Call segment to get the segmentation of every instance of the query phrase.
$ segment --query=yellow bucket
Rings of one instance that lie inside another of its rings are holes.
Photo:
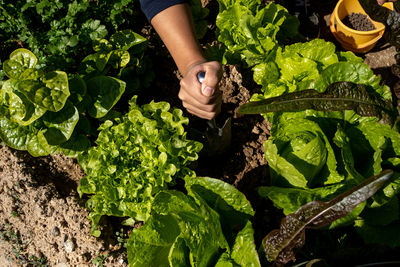
[[[341,44],[344,49],[358,53],[363,53],[367,52],[374,47],[377,42],[382,36],[385,29],[385,25],[379,22],[372,20],[366,13],[361,6],[358,0],[339,0],[331,16],[330,21],[330,29],[336,40]],[[371,21],[374,25],[376,29],[369,31],[359,31],[351,28],[345,25],[342,21],[345,17],[352,13],[361,13],[366,15]],[[393,10],[393,2],[386,2],[383,6],[392,10]]]

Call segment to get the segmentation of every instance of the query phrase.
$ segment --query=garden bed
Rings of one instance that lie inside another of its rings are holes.
[[[77,190],[80,179],[86,175],[75,159],[60,154],[42,157],[33,157],[28,152],[15,150],[1,144],[0,149],[0,266],[11,266],[128,266],[125,244],[131,229],[123,225],[119,218],[103,216],[99,226],[102,230],[101,238],[96,238],[91,234],[89,214],[85,207],[87,196],[79,197]],[[283,215],[271,202],[259,196],[255,189],[268,183],[269,179],[269,168],[265,158],[263,144],[269,138],[270,125],[261,115],[239,115],[237,110],[240,105],[249,102],[250,96],[261,89],[254,81],[250,70],[237,65],[226,65],[220,87],[223,93],[222,117],[232,116],[232,143],[229,151],[220,157],[210,158],[203,156],[192,166],[198,176],[214,177],[233,185],[247,197],[256,212],[252,220],[255,231],[255,241],[258,246],[266,234],[273,229],[278,228]],[[399,251],[385,246],[377,245],[364,246],[362,240],[353,233],[351,229],[343,228],[329,234],[323,233],[319,235],[311,233],[306,246],[298,255],[299,261],[323,258],[340,263],[350,263],[358,264],[386,260],[398,260]],[[179,76],[175,66],[165,47],[158,41],[152,28],[147,25],[140,32],[147,38],[152,38],[148,52],[153,63],[156,79],[148,89],[139,96],[139,103],[147,103],[151,100],[169,102],[173,107],[183,108],[177,96],[179,88]],[[369,65],[376,75],[381,75],[386,85],[393,88],[398,79],[392,75],[391,66],[396,63],[394,57],[396,50],[381,39],[373,50],[362,56],[365,62]],[[330,34],[324,20],[320,22],[320,37],[335,43],[338,51],[342,49]],[[214,42],[215,24],[211,24],[202,44]],[[185,113],[190,120],[188,130],[202,124],[201,120]],[[210,10],[215,10],[217,6],[216,1],[203,1]],[[216,19],[210,14],[210,22]],[[343,237],[339,242],[333,239]],[[321,14],[329,15],[322,9]],[[365,254],[362,260],[359,254]]]

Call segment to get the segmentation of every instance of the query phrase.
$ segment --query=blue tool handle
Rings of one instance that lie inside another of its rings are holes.
[[[199,72],[197,75],[197,78],[200,83],[204,83],[203,82],[205,78],[205,75],[206,73],[202,71],[203,72]]]
[[[197,74],[197,78],[200,83],[204,83],[203,82],[205,78],[205,74],[207,74],[203,71],[202,71]],[[216,122],[215,118],[212,119],[207,122],[207,123],[210,128],[214,128],[214,129],[218,128]]]

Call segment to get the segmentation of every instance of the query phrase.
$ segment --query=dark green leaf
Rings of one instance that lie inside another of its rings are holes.
[[[130,55],[128,51],[120,50],[113,50],[110,54],[109,58],[109,62],[113,68],[118,69],[124,67],[129,63],[130,59]]]
[[[147,39],[136,33],[130,30],[125,30],[114,33],[110,38],[110,43],[115,47],[113,48],[124,50],[126,51],[133,46],[147,41]]]
[[[106,76],[98,76],[87,81],[87,87],[88,93],[93,99],[93,105],[89,109],[89,113],[92,117],[99,118],[105,116],[110,109],[116,104],[124,92],[125,90],[125,82],[115,78]]]
[[[78,75],[75,75],[68,80],[70,93],[71,93],[70,97],[68,100],[72,102],[75,106],[83,102],[86,96],[87,91],[86,84],[82,78]]]
[[[69,140],[56,146],[52,146],[50,147],[51,151],[51,154],[56,154],[61,152],[62,153],[68,157],[72,157],[75,158],[81,153],[88,150],[90,148],[91,144],[90,140],[84,135],[80,134],[81,135],[73,134]]]
[[[73,104],[68,100],[63,109],[58,112],[47,112],[43,117],[43,122],[48,128],[43,132],[49,144],[54,145],[58,145],[69,140],[77,123],[79,119],[79,115],[78,111]]]
[[[370,243],[377,244],[381,243],[384,244],[388,244],[394,248],[400,246],[400,239],[396,237],[400,236],[400,223],[398,220],[390,224],[383,227],[370,224],[366,221],[360,219],[355,222],[355,226],[357,231],[366,243]]]

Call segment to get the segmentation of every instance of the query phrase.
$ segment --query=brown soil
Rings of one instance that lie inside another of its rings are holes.
[[[118,245],[104,240],[100,242],[90,234],[90,223],[87,217],[88,213],[84,206],[84,200],[80,199],[76,190],[78,181],[84,174],[75,160],[67,158],[62,155],[56,155],[51,157],[35,158],[24,152],[17,151],[1,145],[0,152],[0,266],[42,266],[46,263],[50,266],[86,266],[99,256],[107,254],[106,263],[110,266],[126,266],[125,252],[119,250]]]
[[[59,266],[102,266],[127,266],[126,252],[121,241],[116,240],[116,232],[120,232],[120,224],[117,220],[105,218],[102,224],[106,230],[100,238],[95,238],[90,233],[90,223],[87,217],[88,213],[84,206],[85,200],[80,198],[76,191],[79,179],[85,175],[75,160],[60,155],[38,158],[31,157],[27,152],[17,151],[0,144],[0,266]],[[251,94],[255,93],[258,87],[252,81],[251,71],[235,66],[227,65],[224,69],[224,74],[220,87],[223,92],[223,107],[222,117],[232,116],[232,144],[229,151],[216,159],[201,158],[195,170],[198,175],[220,178],[234,185],[246,195],[257,210],[259,204],[265,211],[272,205],[260,199],[254,191],[256,186],[266,184],[268,179],[268,167],[264,155],[263,143],[269,136],[269,124],[260,116],[243,116],[236,113],[239,105],[248,101]],[[179,83],[179,76],[172,60],[168,55],[166,49],[159,42],[151,45],[150,52],[155,60],[156,81],[141,100],[145,102],[151,97],[157,101],[169,101],[172,106],[181,107],[177,94]],[[365,55],[365,61],[378,74],[382,75],[386,83],[391,86],[398,80],[390,73],[390,66],[394,64],[394,49],[381,42],[369,53]],[[280,218],[255,218],[255,224],[264,225],[270,223],[276,225]],[[192,127],[198,124],[200,120],[186,114],[190,119]],[[155,33],[150,27],[145,30],[148,37]],[[127,238],[126,228],[121,237]],[[262,237],[266,233],[257,233]]]

